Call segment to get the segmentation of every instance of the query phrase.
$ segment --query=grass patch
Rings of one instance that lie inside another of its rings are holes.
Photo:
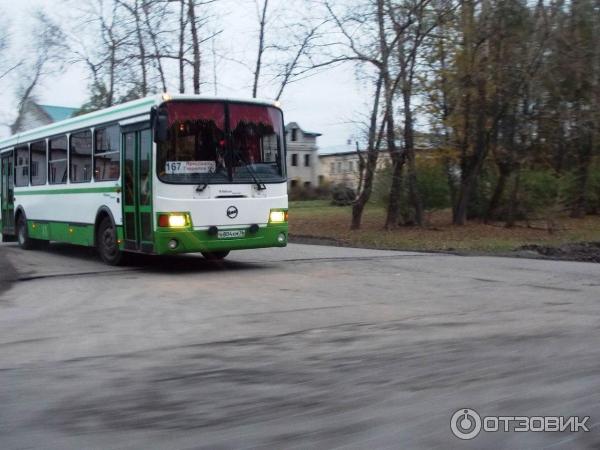
[[[290,235],[333,239],[344,245],[371,248],[406,250],[483,252],[498,253],[512,251],[524,245],[534,244],[553,246],[577,242],[600,241],[600,216],[588,216],[582,219],[572,219],[568,217],[562,217],[555,220],[558,230],[552,233],[548,232],[544,221],[517,224],[515,228],[506,228],[501,224],[485,224],[477,222],[471,222],[464,226],[451,226],[451,212],[447,210],[427,213],[427,227],[404,227],[391,231],[383,230],[385,210],[382,206],[368,205],[363,218],[362,230],[350,231],[351,207],[332,206],[326,199],[302,202],[290,202]]]

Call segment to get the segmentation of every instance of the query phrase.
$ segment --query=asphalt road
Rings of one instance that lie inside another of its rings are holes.
[[[23,252],[12,244],[0,245],[0,260],[7,259],[15,269],[2,272],[15,282],[0,294],[0,449],[88,449],[289,448],[600,448],[600,264],[407,253],[296,245],[287,248],[236,252],[224,263],[210,263],[197,256],[164,259],[144,258],[123,269],[101,265],[91,250],[54,244],[46,251]],[[482,416],[567,415],[591,416],[586,433],[481,433],[472,441],[461,441],[450,433],[450,416],[464,406],[478,411]]]

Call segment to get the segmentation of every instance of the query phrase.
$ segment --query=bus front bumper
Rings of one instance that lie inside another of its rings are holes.
[[[242,237],[224,238],[209,234],[208,230],[159,230],[155,232],[155,254],[169,254],[220,251],[274,247],[286,247],[288,238],[288,223],[282,224],[271,224],[259,227],[258,231],[252,233],[249,227],[236,228],[235,231],[244,230],[246,234]],[[177,245],[173,247],[175,241]]]

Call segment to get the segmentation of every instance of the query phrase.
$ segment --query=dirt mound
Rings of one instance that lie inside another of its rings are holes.
[[[551,259],[570,260],[574,261],[595,262],[600,263],[600,242],[583,242],[579,243],[566,244],[559,246],[547,246],[532,244],[519,247],[516,251],[532,251]]]

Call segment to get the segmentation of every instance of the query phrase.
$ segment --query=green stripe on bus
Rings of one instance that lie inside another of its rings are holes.
[[[22,191],[15,191],[14,194],[15,196],[22,195],[42,195],[65,194],[72,194],[95,193],[110,193],[119,192],[121,188],[118,186],[114,186],[112,187],[84,188],[60,189],[44,190]]]
[[[66,222],[56,222],[46,221],[28,220],[28,233],[31,238],[43,240],[48,240],[86,246],[94,246],[94,238],[95,228],[94,224],[73,224]],[[120,243],[120,248],[123,249],[123,226],[117,226],[117,236]]]

